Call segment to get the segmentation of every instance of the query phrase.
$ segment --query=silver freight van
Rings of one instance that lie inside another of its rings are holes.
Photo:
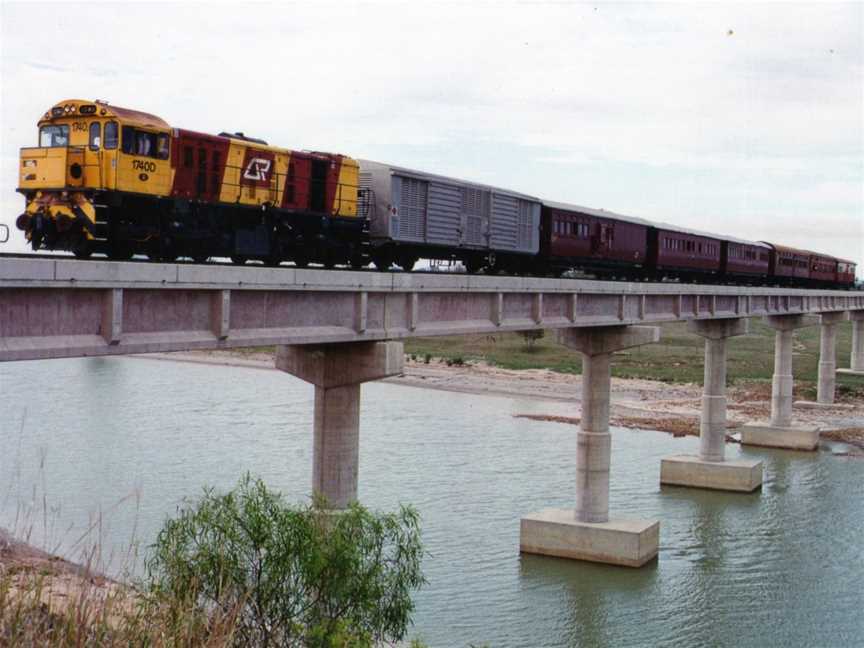
[[[372,259],[378,269],[387,269],[393,262],[407,270],[411,269],[419,258],[460,260],[471,273],[481,269],[518,271],[530,267],[538,251],[541,204],[537,198],[502,189],[366,160],[360,160],[360,193],[358,211],[369,219]]]

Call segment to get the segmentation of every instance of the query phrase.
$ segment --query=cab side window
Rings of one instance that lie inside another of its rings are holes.
[[[162,160],[168,159],[169,155],[169,140],[168,135],[163,133],[157,136],[156,157]]]
[[[122,150],[125,154],[161,159],[168,159],[170,150],[170,145],[168,135],[152,133],[129,126],[123,126],[122,131]]]
[[[91,122],[89,130],[89,148],[94,151],[99,150],[101,143],[101,122]]]
[[[105,124],[104,133],[104,142],[103,144],[105,149],[116,149],[118,144],[118,122],[110,121]]]

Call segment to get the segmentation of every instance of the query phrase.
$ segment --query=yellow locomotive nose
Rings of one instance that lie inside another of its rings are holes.
[[[34,250],[43,243],[50,248],[58,246],[74,249],[83,249],[81,244],[92,240],[95,228],[95,208],[87,197],[79,193],[47,193],[37,192],[36,196],[28,203],[26,210],[16,219],[16,226],[25,233],[27,240],[34,244]]]

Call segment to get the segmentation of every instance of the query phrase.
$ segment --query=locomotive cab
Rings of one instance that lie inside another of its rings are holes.
[[[98,205],[111,201],[111,192],[120,191],[165,194],[170,187],[170,131],[167,124],[157,117],[111,106],[102,102],[67,100],[50,108],[38,123],[38,147],[21,148],[18,191],[25,195],[26,208],[16,221],[34,250],[41,248],[71,250],[79,256],[87,256],[107,234],[99,224]]]

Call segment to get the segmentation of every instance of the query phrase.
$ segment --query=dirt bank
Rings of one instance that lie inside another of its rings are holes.
[[[61,613],[71,606],[95,614],[104,601],[125,587],[88,567],[73,563],[34,547],[14,538],[8,531],[0,528],[0,581],[6,589],[2,600],[13,601],[26,597],[37,597],[46,610]]]

